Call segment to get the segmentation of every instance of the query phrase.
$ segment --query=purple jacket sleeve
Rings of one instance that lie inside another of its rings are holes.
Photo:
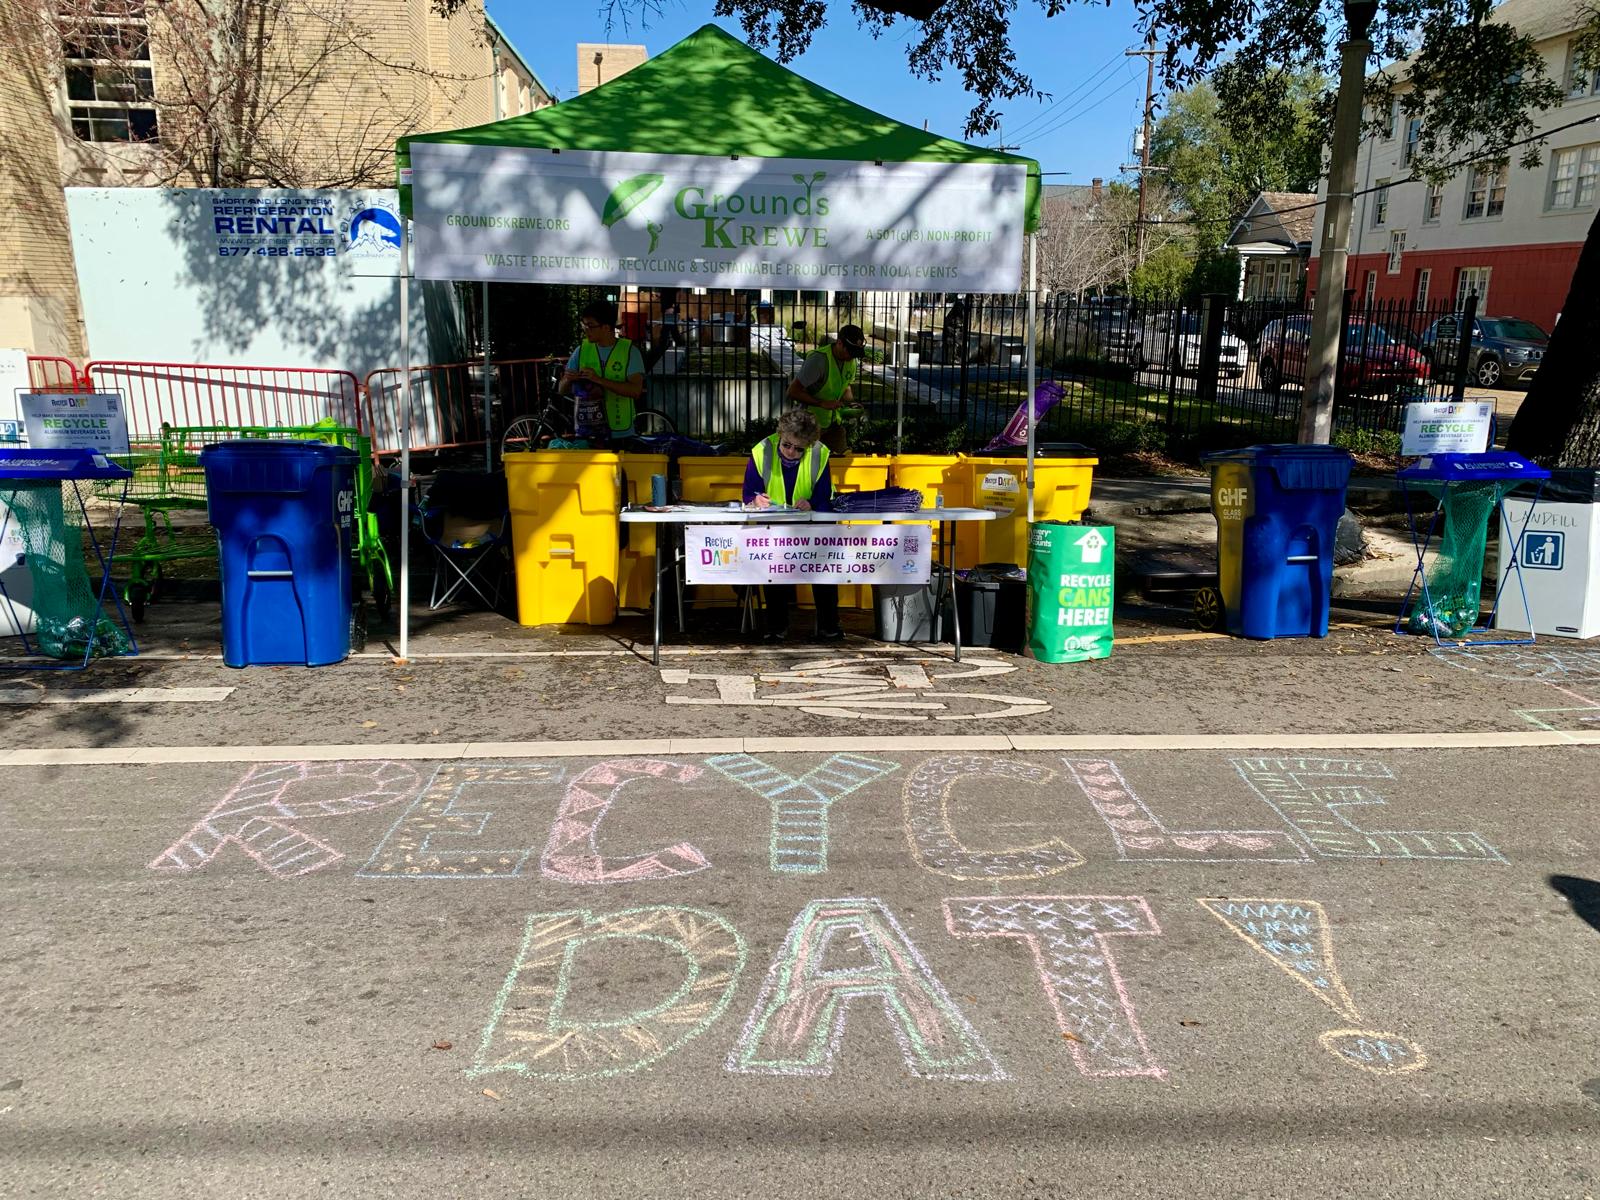
[[[825,512],[832,511],[831,465],[825,464],[813,490],[811,502],[814,511]]]
[[[747,504],[751,503],[757,495],[761,494],[763,490],[761,477],[753,456],[746,464],[743,486],[743,501]]]

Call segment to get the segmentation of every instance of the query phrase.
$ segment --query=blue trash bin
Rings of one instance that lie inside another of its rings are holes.
[[[324,665],[339,662],[350,654],[352,601],[351,560],[357,455],[353,450],[316,441],[255,439],[226,442],[208,447],[200,454],[207,490],[209,520],[218,533],[221,571],[223,660],[228,666],[271,665]]]
[[[1227,632],[1256,640],[1293,636],[1327,636],[1336,530],[1343,511],[1352,461],[1347,451],[1326,445],[1262,445],[1203,456],[1212,474],[1212,510],[1217,521],[1219,584]]]

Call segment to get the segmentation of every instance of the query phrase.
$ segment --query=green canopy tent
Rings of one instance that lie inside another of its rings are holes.
[[[412,252],[418,278],[657,286],[830,287],[838,290],[979,292],[1016,291],[1026,237],[1028,268],[1028,394],[1032,396],[1035,367],[1035,233],[1039,215],[1040,173],[1035,161],[940,137],[866,109],[774,63],[717,27],[708,24],[662,53],[599,88],[554,106],[486,125],[404,138],[397,145],[402,213],[411,219],[401,245],[402,477],[408,482],[411,418],[408,292]],[[1030,402],[1028,452],[1029,517],[1032,513],[1034,433]],[[408,623],[402,594],[400,655],[407,654]]]

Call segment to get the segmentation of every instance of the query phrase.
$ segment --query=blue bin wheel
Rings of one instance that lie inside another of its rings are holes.
[[[354,654],[361,653],[366,648],[368,618],[366,602],[359,601],[352,606],[350,618],[350,652]]]
[[[1193,606],[1196,626],[1200,631],[1210,632],[1219,628],[1224,624],[1225,608],[1219,589],[1211,586],[1205,586],[1196,592]]]

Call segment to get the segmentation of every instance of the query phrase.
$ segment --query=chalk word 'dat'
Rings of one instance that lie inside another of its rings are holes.
[[[684,906],[648,906],[598,916],[588,910],[534,914],[528,918],[519,952],[497,997],[468,1075],[472,1078],[505,1071],[532,1078],[567,1081],[609,1077],[639,1071],[667,1055],[711,1026],[730,1002],[745,962],[746,944],[733,926],[716,914]],[[584,1019],[569,1011],[568,1002],[578,966],[588,954],[612,952],[625,943],[677,959],[682,978],[654,1004],[617,1019]]]
[[[1339,974],[1334,960],[1331,931],[1323,905],[1314,901],[1291,899],[1236,899],[1202,898],[1197,902],[1257,952],[1331,1008],[1342,1019],[1353,1024],[1361,1021],[1360,1013]],[[1397,1034],[1362,1028],[1336,1028],[1320,1035],[1318,1043],[1340,1063],[1377,1074],[1402,1074],[1426,1067],[1428,1059],[1421,1047]]]
[[[257,765],[201,820],[148,865],[155,870],[186,872],[202,869],[229,845],[235,845],[263,869],[279,879],[303,875],[337,864],[345,858],[344,852],[298,828],[298,822],[371,811],[415,795],[421,781],[416,770],[402,762],[316,762]]]
[[[1026,897],[960,897],[943,901],[947,929],[956,937],[1014,939],[1027,947],[1058,1026],[1080,1071],[1086,1076],[1165,1076],[1145,1040],[1123,980],[1117,970],[1108,937],[1158,935],[1162,932],[1142,897],[1030,896]]]
[[[973,1081],[999,1080],[1008,1078],[882,900],[851,898],[813,901],[796,918],[725,1066],[732,1072],[796,1076],[831,1075],[855,1000],[878,1004],[901,1051],[907,1070],[918,1078]]]

